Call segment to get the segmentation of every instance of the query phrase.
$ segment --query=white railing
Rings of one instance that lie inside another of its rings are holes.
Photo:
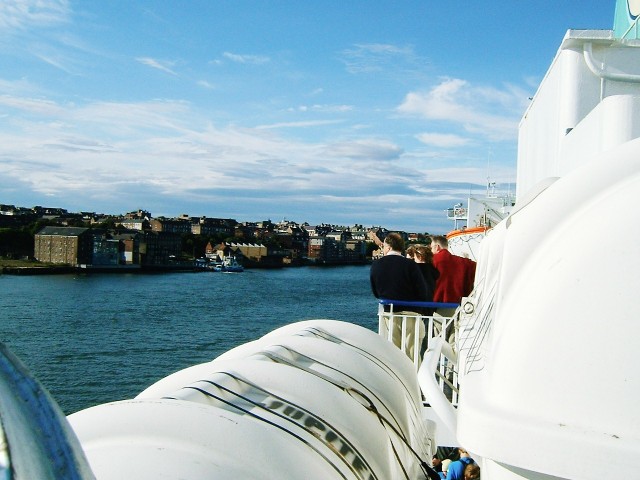
[[[412,302],[381,299],[378,306],[379,334],[397,346],[408,355],[418,371],[424,359],[430,364],[425,366],[432,376],[432,384],[426,389],[432,389],[435,385],[441,394],[446,397],[452,406],[458,404],[458,389],[457,358],[455,352],[457,329],[458,303]],[[420,311],[435,312],[431,314],[418,313],[411,309]],[[432,396],[423,391],[428,402]]]
[[[457,433],[457,409],[459,397],[458,378],[459,361],[457,351],[460,318],[461,312],[458,304],[447,304],[428,302],[404,302],[388,300],[380,300],[379,309],[379,333],[406,353],[412,361],[417,371],[418,382],[422,392],[425,418],[437,424],[436,442],[440,445],[458,445]],[[432,314],[411,313],[411,309],[418,309]]]

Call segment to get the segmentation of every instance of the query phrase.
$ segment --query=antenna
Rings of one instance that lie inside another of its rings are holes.
[[[495,182],[491,182],[490,171],[490,162],[492,151],[489,149],[487,152],[487,190],[486,195],[487,197],[492,196],[495,192]]]

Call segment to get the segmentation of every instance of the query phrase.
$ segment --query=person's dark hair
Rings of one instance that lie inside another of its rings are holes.
[[[397,233],[393,232],[387,235],[384,242],[391,247],[391,249],[398,252],[402,252],[404,249],[404,241],[401,235]]]
[[[406,250],[405,255],[413,259],[416,253],[416,247],[413,245],[409,245]]]

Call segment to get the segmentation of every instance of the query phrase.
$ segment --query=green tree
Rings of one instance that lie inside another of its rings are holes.
[[[34,235],[30,232],[28,228],[22,228],[18,229],[12,228],[2,228],[0,231],[0,256],[8,258],[18,258],[26,256],[33,257],[34,251]]]

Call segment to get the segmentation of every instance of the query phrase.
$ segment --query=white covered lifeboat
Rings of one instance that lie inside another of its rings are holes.
[[[381,479],[422,478],[435,448],[429,439],[421,412],[421,397],[413,365],[402,352],[373,332],[353,324],[329,320],[310,320],[286,326],[250,343],[237,347],[211,362],[197,365],[175,373],[154,384],[133,399],[93,407],[70,416],[69,420],[98,479],[146,478],[233,479]]]
[[[524,478],[599,479],[628,470],[628,460],[640,454],[640,417],[636,412],[640,394],[639,353],[640,322],[637,311],[640,225],[636,207],[640,183],[640,138],[600,156],[559,179],[522,201],[510,218],[494,228],[483,243],[475,285],[483,286],[476,310],[488,312],[461,325],[461,333],[483,324],[487,335],[475,335],[476,343],[460,375],[461,399],[458,411],[458,441],[483,459],[482,477],[511,480]],[[463,343],[460,355],[467,355]]]

